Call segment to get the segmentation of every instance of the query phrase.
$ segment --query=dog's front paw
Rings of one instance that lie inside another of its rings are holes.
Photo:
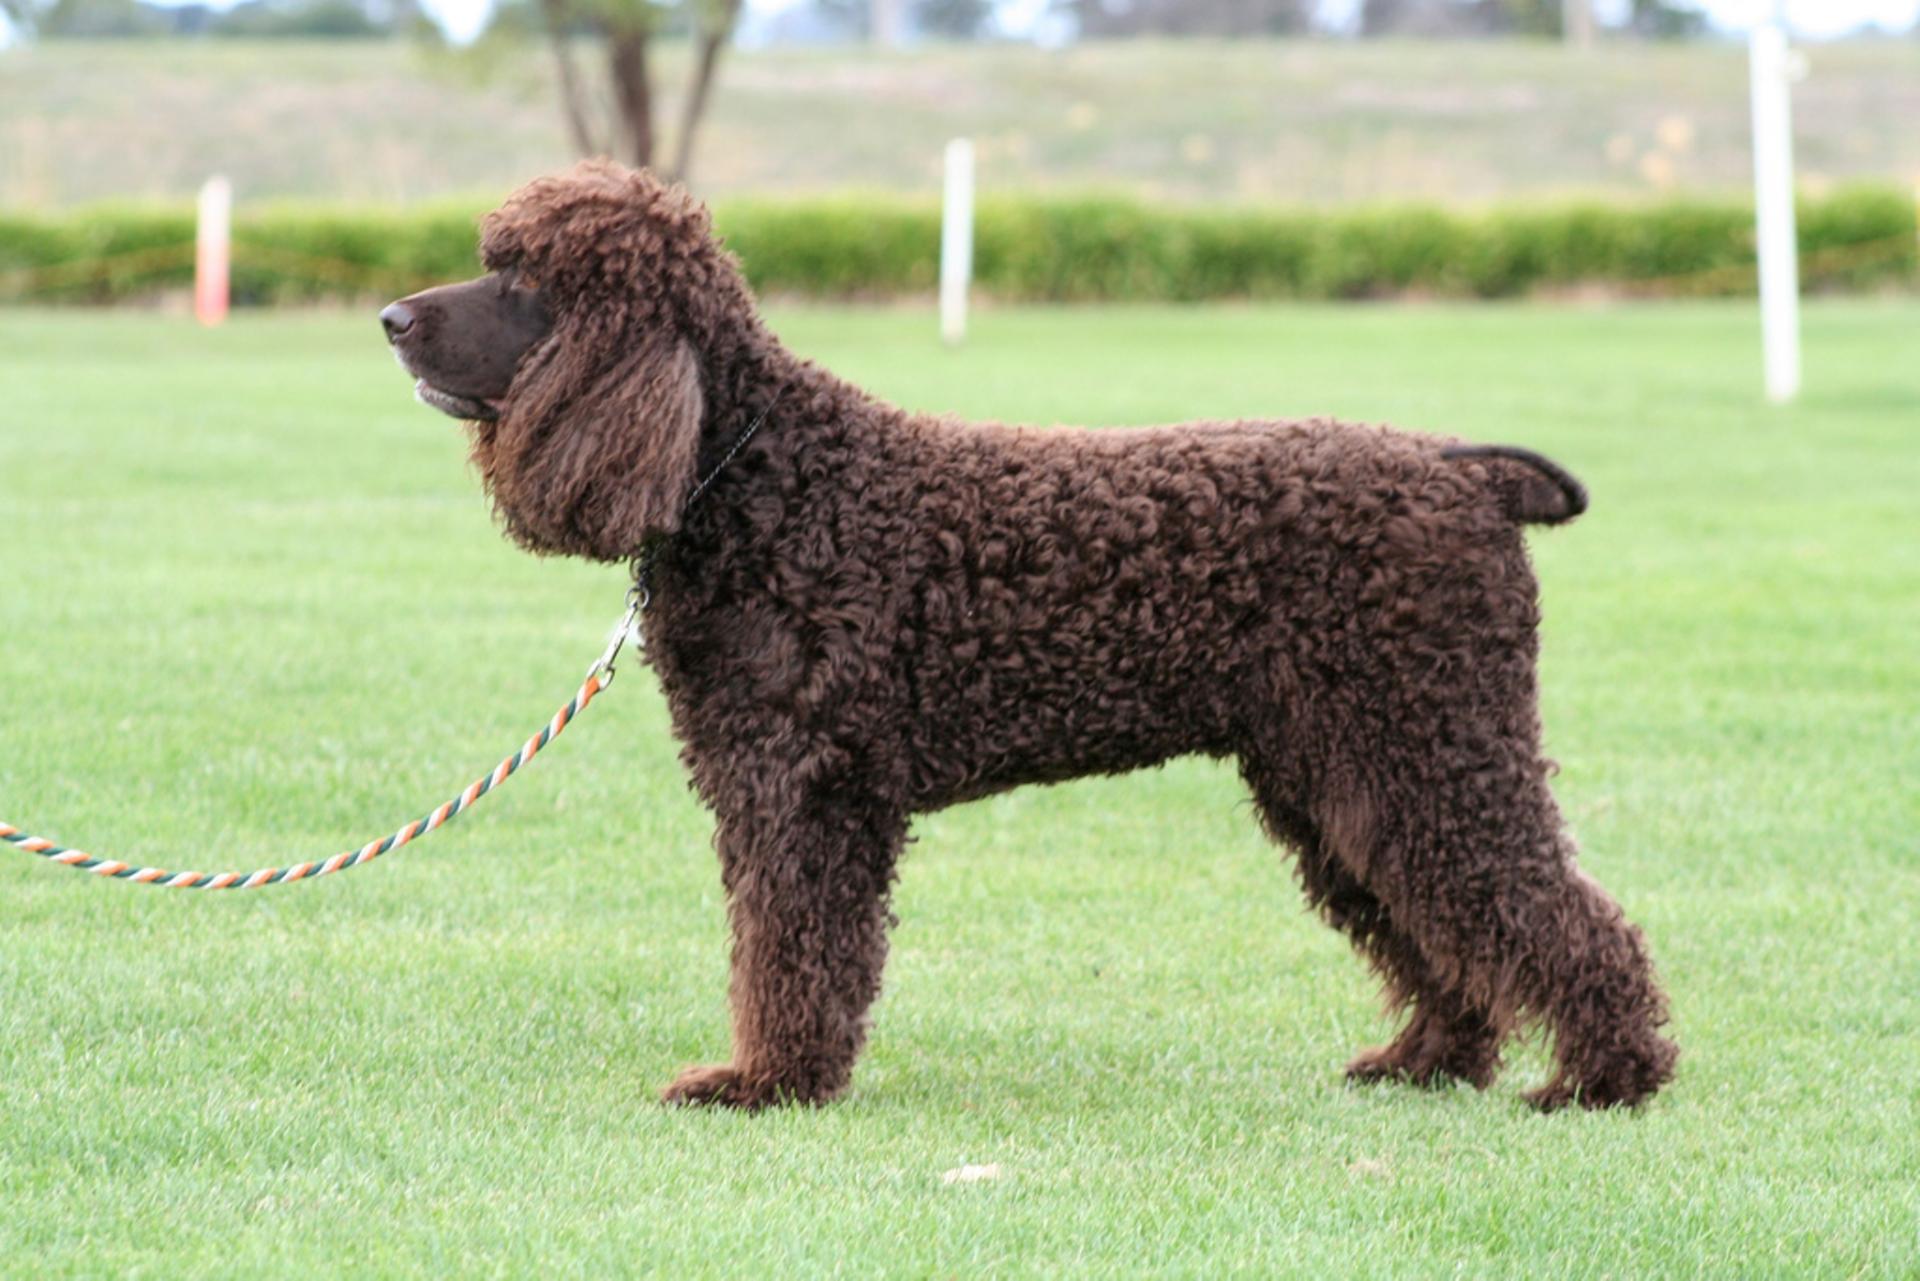
[[[1452,1053],[1412,1053],[1401,1043],[1363,1051],[1347,1063],[1345,1073],[1349,1082],[1364,1085],[1385,1081],[1402,1082],[1429,1089],[1439,1088],[1463,1081],[1477,1089],[1485,1089],[1493,1080],[1498,1068],[1498,1057],[1478,1046],[1461,1048]]]
[[[1370,1084],[1386,1081],[1403,1081],[1410,1078],[1410,1072],[1403,1053],[1398,1046],[1391,1045],[1364,1050],[1349,1061],[1344,1068],[1348,1080],[1357,1084]]]
[[[663,1103],[676,1106],[715,1105],[753,1112],[788,1100],[788,1096],[773,1082],[750,1077],[730,1065],[711,1065],[686,1068],[662,1093]]]

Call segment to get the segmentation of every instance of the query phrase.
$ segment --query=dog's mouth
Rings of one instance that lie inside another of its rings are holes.
[[[504,401],[497,399],[480,399],[449,392],[434,386],[424,379],[418,379],[415,386],[415,396],[420,402],[458,419],[485,422],[497,421],[504,409]]]

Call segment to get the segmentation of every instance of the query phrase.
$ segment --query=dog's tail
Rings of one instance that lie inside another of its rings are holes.
[[[1484,463],[1491,487],[1508,517],[1519,523],[1563,524],[1574,519],[1588,508],[1588,495],[1584,486],[1563,467],[1539,454],[1522,448],[1497,445],[1463,445],[1443,448],[1441,457],[1450,460],[1468,460]]]

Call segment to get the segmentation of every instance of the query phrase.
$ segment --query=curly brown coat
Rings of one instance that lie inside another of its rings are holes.
[[[1557,1072],[1529,1097],[1540,1106],[1635,1104],[1669,1079],[1676,1055],[1640,932],[1581,870],[1548,788],[1536,700],[1537,595],[1520,524],[1572,518],[1586,501],[1573,478],[1536,456],[1337,422],[1227,422],[1099,432],[974,424],[903,412],[792,355],[763,324],[735,261],[716,241],[698,202],[648,175],[594,163],[523,187],[484,223],[487,268],[539,286],[553,326],[521,363],[497,421],[475,423],[474,456],[510,533],[532,550],[620,562],[651,541],[660,547],[646,636],[695,787],[712,810],[733,931],[733,1059],[684,1072],[666,1098],[744,1107],[827,1099],[846,1087],[881,983],[892,880],[911,816],[1015,786],[1134,769],[1188,753],[1236,757],[1271,835],[1294,849],[1308,897],[1367,957],[1411,1020],[1397,1040],[1350,1063],[1354,1078],[1489,1084],[1516,1021],[1537,1018],[1554,1033]],[[693,484],[760,413],[766,424],[691,507]]]

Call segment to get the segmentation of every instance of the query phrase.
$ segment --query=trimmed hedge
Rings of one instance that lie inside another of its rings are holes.
[[[1464,213],[1419,206],[1323,210],[1154,206],[1115,196],[988,198],[977,211],[975,269],[980,288],[990,296],[1019,301],[1194,301],[1206,299],[1336,299],[1414,296],[1495,298],[1585,287],[1648,295],[1740,294],[1754,291],[1752,212],[1743,203],[1690,201],[1640,207],[1581,203]],[[390,297],[475,272],[475,206],[438,204],[395,211],[267,206],[242,212],[236,220],[233,275],[235,302],[255,304]],[[761,291],[826,298],[888,298],[927,294],[936,287],[938,206],[897,196],[849,196],[795,200],[736,199],[717,206],[716,221]],[[191,284],[192,214],[177,208],[106,206],[53,215],[0,215],[0,300],[114,302]],[[1897,189],[1859,188],[1801,202],[1803,277],[1813,290],[1856,290],[1920,285],[1915,199]]]

